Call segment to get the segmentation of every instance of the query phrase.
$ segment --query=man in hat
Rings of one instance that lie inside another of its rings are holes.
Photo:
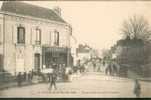
[[[135,80],[134,93],[135,94],[137,98],[139,98],[141,93],[141,86],[137,79]]]
[[[53,71],[53,73],[51,75],[50,87],[50,91],[54,85],[55,90],[56,88],[57,90],[56,84],[57,76],[56,71]]]

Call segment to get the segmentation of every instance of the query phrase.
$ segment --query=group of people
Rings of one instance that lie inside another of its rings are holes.
[[[105,70],[105,74],[108,75],[117,75],[118,73],[118,66],[115,62],[111,62],[109,63],[108,63]]]
[[[57,89],[56,83],[58,79],[59,80],[66,82],[64,81],[69,81],[69,75],[73,74],[72,73],[71,68],[65,66],[65,64],[61,64],[63,65],[59,65],[55,67],[51,67],[49,68],[53,70],[52,71],[47,73],[48,79],[50,84],[49,89],[51,90],[53,86],[55,90],[56,89]]]
[[[27,81],[31,83],[33,78],[33,71],[29,71],[28,73],[24,72],[25,73],[20,72],[18,73],[16,78],[17,80],[18,86],[21,86],[23,84],[21,83]]]
[[[102,60],[102,61],[98,63],[101,63],[103,66],[100,67],[105,67],[105,71],[104,69],[106,75],[118,75],[119,74],[119,70],[120,66],[113,60],[109,61],[111,62],[106,62]],[[136,97],[139,98],[141,94],[141,85],[138,79],[135,79],[134,83],[134,87],[133,92]],[[93,71],[97,71],[95,70],[98,68],[97,72],[98,70],[99,72],[99,68],[98,67],[96,62],[94,61],[91,62],[93,67]],[[78,64],[80,68],[81,65],[79,60],[79,64]],[[84,67],[83,68],[84,70]]]
[[[22,82],[29,81],[27,82],[31,82],[33,78],[34,73],[32,72],[34,71],[29,71],[28,73],[24,72],[24,73],[19,72],[17,75],[17,80],[18,86],[22,86]],[[48,77],[50,85],[49,83],[49,88],[51,91],[54,86],[54,89],[58,89],[57,88],[56,82],[58,77],[57,69],[52,69],[54,70],[50,73],[48,73]],[[135,81],[133,93],[137,96],[135,97],[140,97],[141,91],[141,86],[138,80],[136,79]],[[109,63],[107,68],[109,68],[105,70],[106,74],[109,72],[110,75],[114,69],[114,72],[117,72],[116,66],[114,64],[110,63],[110,65]],[[62,75],[62,77],[66,80],[68,80],[68,78],[71,73],[71,69],[66,69],[64,68]],[[96,64],[92,64],[94,65],[95,68],[96,66]],[[84,70],[83,68],[82,70]]]

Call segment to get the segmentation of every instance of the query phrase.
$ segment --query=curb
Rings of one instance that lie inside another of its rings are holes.
[[[19,87],[17,84],[17,82],[14,83],[16,84],[13,83],[7,86],[1,87],[0,85],[0,90],[3,90],[12,88]],[[20,87],[28,86],[33,85],[44,83],[50,83],[48,82],[39,81],[39,82],[26,83],[22,83],[22,85]],[[57,81],[57,83],[68,82],[70,81]],[[4,82],[3,84],[5,84]]]
[[[3,90],[11,88],[19,87],[16,82],[15,84],[13,83],[12,82],[13,85],[10,84],[10,85],[2,87],[0,87],[0,90]],[[37,83],[22,83],[22,85],[20,87],[28,86],[37,84],[41,83],[45,83],[43,82],[39,82]]]

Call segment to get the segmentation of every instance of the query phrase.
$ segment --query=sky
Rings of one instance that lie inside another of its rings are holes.
[[[151,6],[151,2],[143,1],[24,1],[27,3],[31,3],[31,4],[40,6],[52,9],[56,6],[60,7],[62,11],[62,15],[61,15],[64,19],[65,20],[72,25],[73,31],[73,36],[77,38],[78,43],[86,43],[93,47],[93,48],[100,49],[106,49],[115,44],[117,40],[121,39],[121,34],[120,28],[121,30],[123,21],[134,15],[143,16],[151,23],[151,10],[150,12]]]

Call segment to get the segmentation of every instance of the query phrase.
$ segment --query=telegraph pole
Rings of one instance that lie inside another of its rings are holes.
[[[5,14],[3,14],[3,59],[2,57],[3,61],[2,70],[4,70],[5,62]]]
[[[69,27],[69,31],[68,40],[68,45],[67,58],[67,67],[70,67],[70,51],[71,50],[70,46],[71,48],[70,43],[70,37],[72,34],[72,29],[71,25],[67,26]]]

